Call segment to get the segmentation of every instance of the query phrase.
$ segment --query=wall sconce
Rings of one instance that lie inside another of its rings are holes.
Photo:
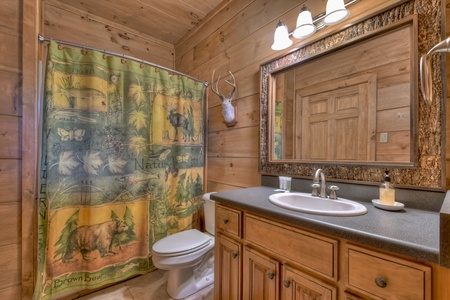
[[[311,13],[308,8],[304,4],[297,19],[296,27],[292,33],[289,33],[287,27],[284,22],[280,20],[277,25],[274,36],[274,42],[272,45],[272,50],[282,50],[287,48],[293,44],[292,40],[288,37],[291,35],[298,39],[306,38],[314,34],[318,30],[330,25],[338,24],[344,20],[350,15],[350,11],[346,7],[360,0],[354,0],[350,1],[346,4],[344,4],[344,0],[328,0],[326,7],[326,12],[319,15],[313,19]]]

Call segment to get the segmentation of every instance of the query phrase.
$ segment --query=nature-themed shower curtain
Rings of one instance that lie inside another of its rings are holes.
[[[205,85],[185,76],[173,75],[166,71],[147,65],[94,51],[63,47],[54,42],[49,42],[44,89],[38,219],[38,272],[34,299],[47,299],[95,288],[154,270],[151,260],[151,248],[156,241],[172,233],[198,226],[203,191],[204,157],[204,103]]]

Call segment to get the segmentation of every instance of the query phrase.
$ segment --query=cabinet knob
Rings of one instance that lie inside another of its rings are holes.
[[[227,224],[229,222],[228,219],[223,219],[223,224]]]
[[[387,282],[386,279],[380,276],[379,276],[375,278],[375,282],[379,287],[384,288],[387,286]]]
[[[270,271],[268,273],[268,277],[269,279],[273,279],[275,276],[274,272]]]
[[[290,281],[286,279],[284,280],[283,281],[283,285],[288,288],[289,286],[290,288]]]
[[[232,252],[231,254],[233,258],[236,258],[238,255],[238,253],[236,252]]]

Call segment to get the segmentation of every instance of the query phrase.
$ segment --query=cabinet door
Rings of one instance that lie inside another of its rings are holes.
[[[333,300],[337,299],[337,291],[335,287],[312,277],[294,268],[287,266],[283,266],[283,274],[281,292],[283,300]]]
[[[234,299],[238,300],[241,299],[241,276],[242,268],[241,259],[242,245],[239,243],[220,234],[217,234],[215,238],[215,299],[223,299],[230,300]]]
[[[279,262],[250,248],[246,247],[244,250],[243,259],[243,299],[268,300],[274,300],[279,299],[279,293],[278,289],[279,283]]]

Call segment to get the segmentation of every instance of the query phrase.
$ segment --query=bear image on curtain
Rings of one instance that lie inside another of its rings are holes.
[[[113,240],[117,234],[122,233],[129,228],[121,221],[109,221],[103,223],[91,225],[86,225],[78,227],[70,234],[68,238],[65,252],[62,259],[65,262],[72,261],[77,253],[81,253],[84,260],[88,260],[93,259],[88,256],[91,251],[98,250],[101,258],[107,255],[114,255],[118,253],[112,251]]]

